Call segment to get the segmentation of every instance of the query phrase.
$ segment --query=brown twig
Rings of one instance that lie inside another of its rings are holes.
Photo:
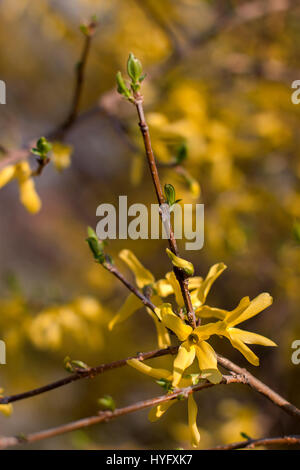
[[[270,438],[250,439],[244,441],[232,443],[227,445],[220,445],[206,450],[226,450],[247,449],[251,449],[260,446],[286,445],[293,445],[300,444],[300,435],[291,435],[287,436]]]
[[[268,399],[274,404],[290,415],[299,419],[300,419],[300,410],[295,406],[282,397],[276,392],[269,387],[251,374],[250,372],[245,369],[240,367],[231,361],[225,358],[220,355],[217,355],[218,363],[226,369],[235,373],[236,374],[242,374],[245,378],[247,386],[248,385],[253,389]]]
[[[81,379],[88,378],[93,378],[107,371],[126,366],[128,360],[134,358],[142,361],[171,354],[176,354],[178,347],[168,347],[170,348],[160,349],[143,353],[139,353],[135,356],[134,356],[108,363],[86,369],[79,369],[73,374],[68,375],[64,378],[48,384],[44,386],[21,393],[4,397],[0,397],[0,404],[6,404],[22,400],[36,396],[61,387]]]
[[[139,93],[135,93],[135,104],[139,119],[139,125],[142,135],[147,159],[150,170],[153,183],[159,205],[162,206],[165,202],[155,159],[152,147],[150,134],[144,113],[143,102],[143,98]],[[184,271],[174,266],[174,272],[179,283],[184,301],[187,314],[190,323],[195,329],[196,325],[196,318],[190,295],[188,288],[188,279]],[[179,255],[176,241],[171,223],[170,222],[169,233],[169,243],[171,251],[177,256]]]
[[[80,59],[76,66],[76,71],[74,91],[72,100],[70,110],[65,120],[54,133],[56,138],[60,135],[64,135],[65,131],[69,129],[73,124],[77,118],[79,113],[79,109],[80,101],[82,94],[85,76],[86,67],[89,54],[91,46],[92,39],[95,33],[98,23],[93,19],[86,27],[84,34],[84,42],[82,51]]]
[[[115,266],[110,263],[110,262],[106,261],[103,265],[105,269],[106,269],[111,273],[118,279],[134,294],[138,297],[145,306],[149,308],[155,313],[155,309],[156,307],[152,302],[135,287],[128,281],[126,279]]]
[[[216,386],[208,381],[197,385],[182,389],[179,389],[172,393],[160,396],[143,401],[121,408],[119,408],[114,411],[105,411],[101,412],[97,415],[82,419],[50,429],[26,435],[22,434],[21,437],[0,437],[0,449],[27,443],[28,444],[43,440],[80,429],[88,427],[103,422],[107,422],[115,418],[148,408],[178,398],[179,396],[185,398],[192,393]],[[228,376],[224,376],[220,384],[228,385],[234,383],[243,383],[243,377],[230,375]]]

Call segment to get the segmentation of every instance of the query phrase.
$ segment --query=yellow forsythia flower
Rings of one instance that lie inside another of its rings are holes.
[[[26,209],[31,213],[36,213],[40,210],[41,206],[41,201],[35,189],[35,185],[32,177],[31,176],[31,170],[29,165],[27,161],[22,161],[16,165],[15,174],[18,181],[20,194],[20,200]]]
[[[15,174],[15,166],[11,165],[10,165],[1,170],[0,175],[0,188],[2,188],[3,187],[13,179]]]
[[[70,166],[71,162],[71,158],[73,151],[73,147],[69,145],[63,144],[59,142],[54,142],[52,145],[52,160],[55,167],[58,171],[62,171]]]
[[[11,403],[7,404],[0,404],[0,413],[7,417],[11,416],[11,415],[13,411],[13,407]],[[0,388],[0,398],[4,397],[2,395],[4,391],[3,388]]]
[[[221,321],[214,323],[219,336],[224,336],[228,338],[234,348],[238,349],[251,364],[258,366],[259,364],[259,359],[245,344],[255,344],[267,346],[276,346],[276,343],[269,339],[261,335],[235,328],[236,325],[253,317],[272,304],[273,300],[271,296],[267,293],[262,293],[250,302],[249,296],[242,298],[238,306],[233,311],[228,311],[207,306],[202,306],[196,310],[196,315],[200,317],[212,317],[219,318]]]
[[[157,314],[164,326],[173,331],[181,342],[177,356],[174,361],[173,368],[173,379],[172,386],[177,387],[185,370],[194,362],[195,357],[197,357],[200,371],[204,377],[213,383],[220,383],[222,376],[217,367],[217,357],[212,347],[205,341],[213,334],[218,334],[213,322],[206,325],[197,327],[193,329],[190,325],[188,325],[172,311],[171,304],[166,303],[156,309]]]

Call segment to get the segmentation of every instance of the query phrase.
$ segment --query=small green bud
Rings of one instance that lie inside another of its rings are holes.
[[[71,358],[68,356],[66,356],[64,360],[64,366],[65,370],[69,372],[73,372],[74,370],[71,364]]]
[[[127,87],[124,80],[121,72],[120,71],[116,74],[117,88],[118,93],[125,97],[126,99],[131,100],[132,100],[132,96],[130,91]]]
[[[80,360],[72,360],[71,363],[74,368],[87,369],[89,369],[89,366],[87,364]]]
[[[133,53],[130,53],[129,56],[127,63],[127,72],[133,83],[133,85],[137,85],[141,78],[142,70],[142,65],[140,61],[135,57]]]
[[[101,407],[102,408],[108,410],[113,411],[116,409],[116,405],[114,400],[111,396],[107,395],[106,395],[101,398],[98,399],[98,403]]]
[[[45,137],[40,137],[42,138],[39,138],[36,144],[36,147],[32,148],[31,151],[33,154],[37,155],[41,158],[46,158],[48,153],[52,148],[52,146],[50,142],[49,143]]]
[[[82,361],[78,360],[73,360],[68,356],[66,356],[64,360],[64,367],[67,371],[72,373],[76,371],[76,369],[87,369],[90,367]]]
[[[88,234],[88,238],[86,238],[86,240],[93,255],[96,261],[100,263],[101,264],[105,261],[104,250],[104,243],[100,241],[99,240],[94,230],[90,227],[89,226],[87,230]]]
[[[176,200],[176,194],[175,189],[172,184],[165,184],[164,187],[164,191],[167,204],[171,207],[171,206],[175,204]]]

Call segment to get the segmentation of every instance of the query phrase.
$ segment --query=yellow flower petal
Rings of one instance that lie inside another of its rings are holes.
[[[0,407],[0,414],[1,412],[4,416],[8,417],[12,414],[13,410],[13,408],[12,404],[1,404]],[[3,396],[4,390],[3,388],[0,388],[0,398],[4,397]]]
[[[268,338],[261,335],[243,330],[236,328],[228,328],[228,329],[230,335],[234,334],[237,337],[243,342],[247,344],[256,344],[266,346],[276,346],[278,345]]]
[[[202,305],[205,301],[210,289],[212,285],[215,281],[221,274],[226,268],[226,265],[223,263],[219,263],[214,265],[210,268],[210,269],[205,279],[201,285],[198,291],[198,298]]]
[[[198,447],[200,442],[200,434],[198,429],[196,419],[197,421],[197,416],[198,410],[197,405],[194,399],[193,394],[190,394],[188,398],[188,420],[190,433],[191,443],[193,447]]]
[[[225,326],[226,326],[223,322],[219,321],[217,322],[213,322],[205,324],[207,325],[202,325],[197,327],[193,330],[193,334],[198,336],[199,341],[207,340],[211,335],[223,335],[225,331]]]
[[[233,319],[229,316],[230,320],[227,320],[228,324],[230,321],[230,326],[234,326],[239,323],[243,322],[253,317],[272,304],[273,300],[269,293],[262,293],[252,300],[246,309],[238,316]]]
[[[173,313],[171,304],[166,303],[161,306],[155,310],[158,316],[162,321],[165,326],[173,331],[179,339],[181,341],[186,340],[189,335],[193,331],[192,327],[184,323],[178,316]]]
[[[238,335],[239,334],[235,335],[234,328],[227,330],[228,334],[228,337],[233,347],[240,351],[243,356],[252,364],[256,366],[260,365],[259,364],[259,358],[239,339]]]
[[[128,361],[127,359],[127,364],[132,367],[139,371],[156,379],[164,379],[171,380],[172,376],[169,371],[164,369],[154,368],[137,359],[129,359]]]
[[[168,255],[171,260],[173,265],[185,271],[189,276],[193,276],[194,272],[194,267],[192,263],[177,256],[170,250],[167,247],[166,251]]]
[[[31,169],[29,163],[25,160],[20,162],[15,166],[15,174],[16,178],[20,181],[24,181],[30,177],[31,175]]]
[[[158,346],[161,350],[161,348],[166,348],[171,345],[170,335],[169,334],[166,328],[163,324],[151,310],[147,308],[149,315],[153,318],[155,325],[157,333],[158,341]]]
[[[205,378],[211,382],[215,384],[219,383],[222,379],[222,375],[218,369],[217,364],[217,357],[215,352],[213,348],[205,341],[203,341],[195,346],[197,359],[198,359],[199,367],[201,371],[201,377]]]
[[[172,285],[176,300],[176,302],[179,307],[183,307],[184,305],[184,301],[182,296],[181,289],[174,272],[171,272],[166,274],[166,277],[170,284]]]
[[[190,278],[188,281],[188,286],[189,290],[192,290],[200,287],[203,281],[203,278],[199,276],[197,276]]]
[[[195,356],[195,349],[194,345],[190,345],[188,341],[186,341],[180,345],[178,352],[173,364],[173,379],[172,383],[173,387],[177,387],[182,377],[183,372],[193,363]]]
[[[158,405],[151,409],[148,415],[148,419],[152,422],[154,422],[161,418],[164,413],[174,404],[176,403],[176,400],[169,400],[169,401],[162,403]]]
[[[15,166],[11,165],[7,166],[0,172],[0,188],[1,188],[11,181],[14,178],[15,174]]]
[[[11,416],[13,409],[12,404],[0,404],[0,413],[7,417]]]
[[[163,298],[168,296],[174,293],[174,290],[172,286],[167,279],[162,279],[158,281],[157,281],[154,287],[155,287],[156,290],[158,295]]]
[[[54,142],[52,145],[52,156],[51,160],[52,160],[55,167],[58,171],[61,171],[69,167],[71,163],[71,156],[73,151],[73,147],[69,145],[65,144],[62,144],[61,142]]]
[[[228,325],[232,325],[234,321],[240,317],[240,316],[244,311],[250,304],[250,299],[248,296],[241,299],[238,305],[235,309],[230,312],[224,311],[225,312],[226,312],[226,322]]]
[[[203,305],[198,308],[195,311],[196,316],[200,318],[217,318],[221,320],[225,318],[228,313],[228,311],[217,308],[210,307],[206,305]]]
[[[130,250],[124,249],[119,253],[119,257],[126,263],[129,268],[135,275],[136,283],[139,288],[142,288],[148,285],[152,285],[155,281],[155,280],[151,272],[144,267]]]
[[[21,202],[27,210],[31,213],[36,213],[40,210],[41,206],[41,201],[35,189],[35,187],[34,182],[32,178],[29,178],[24,181],[19,182],[20,200]]]
[[[119,323],[124,321],[137,311],[142,305],[141,301],[132,293],[127,298],[122,306],[119,311],[109,323],[108,327],[110,331],[114,328],[115,324]]]

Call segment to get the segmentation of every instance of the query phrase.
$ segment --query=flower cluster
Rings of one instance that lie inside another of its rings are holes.
[[[150,271],[145,268],[130,250],[122,250],[119,255],[134,274],[137,287],[143,290],[147,289],[150,300],[156,307],[154,312],[147,307],[147,311],[153,319],[157,330],[159,347],[166,347],[170,345],[170,334],[174,333],[179,342],[178,354],[173,361],[171,372],[163,369],[154,369],[136,360],[127,361],[129,365],[157,379],[162,386],[169,392],[175,389],[187,387],[201,380],[207,380],[215,385],[222,380],[222,375],[218,368],[217,355],[208,341],[212,335],[228,338],[234,348],[240,351],[249,362],[254,365],[259,365],[259,359],[246,344],[255,344],[269,346],[277,346],[274,342],[263,336],[237,328],[237,325],[253,317],[272,304],[272,297],[267,293],[262,293],[252,300],[247,297],[242,298],[237,307],[232,312],[206,305],[206,299],[213,284],[227,267],[221,262],[211,267],[205,279],[201,277],[191,277],[188,284],[192,302],[196,317],[196,327],[192,327],[189,323],[180,287],[174,272],[167,273],[164,279],[156,280]],[[125,320],[141,307],[141,300],[131,293],[118,313],[109,323],[110,330],[118,323]],[[191,437],[191,441],[194,446],[199,445],[200,436],[196,425],[197,407],[191,392],[188,398],[189,422]],[[193,275],[195,269],[191,263],[174,255],[167,249],[167,254],[171,259],[174,266],[183,270],[189,275]],[[170,400],[152,409],[149,416],[151,421],[160,418],[169,407],[173,404],[175,400]],[[185,375],[185,371],[194,363],[196,358],[199,370],[198,374]],[[202,319],[215,319],[202,325]],[[167,297],[171,297],[170,302],[166,302]]]

